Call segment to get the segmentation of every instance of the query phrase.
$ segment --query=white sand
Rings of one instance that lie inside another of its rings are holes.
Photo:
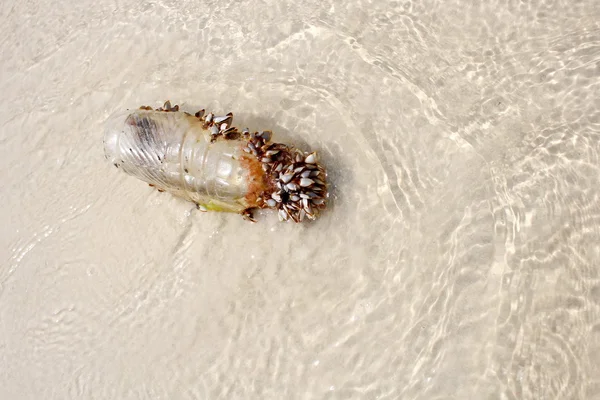
[[[569,1],[291,1],[198,2],[168,1],[50,1],[0,3],[0,169],[1,173],[0,294],[0,400],[113,399],[600,399],[600,8],[597,0]],[[102,146],[103,123],[111,112],[144,104],[159,105],[167,98],[192,110],[234,111],[236,126],[274,130],[276,140],[319,150],[331,176],[333,205],[315,224],[280,224],[275,213],[263,213],[254,225],[235,215],[197,213],[190,204],[159,193],[104,162]]]

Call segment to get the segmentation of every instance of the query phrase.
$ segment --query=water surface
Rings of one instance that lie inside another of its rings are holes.
[[[0,399],[600,399],[600,7],[597,1],[291,1],[103,1],[55,2],[41,0],[0,4],[0,92],[5,97],[0,112],[1,233],[0,245]],[[190,204],[157,192],[104,162],[102,144],[103,123],[112,112],[145,104],[156,106],[168,99],[191,111],[204,107],[219,113],[234,111],[236,126],[274,130],[276,140],[318,150],[330,172],[332,207],[315,224],[281,224],[274,213],[263,213],[254,225],[235,215],[198,213]]]

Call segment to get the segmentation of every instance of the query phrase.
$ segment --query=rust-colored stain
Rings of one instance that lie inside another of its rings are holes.
[[[245,197],[246,200],[249,207],[255,207],[259,206],[257,199],[267,190],[273,190],[274,185],[269,183],[266,178],[266,174],[262,167],[261,163],[255,156],[241,152],[243,154],[240,159],[240,163],[245,170],[248,171],[248,192]]]

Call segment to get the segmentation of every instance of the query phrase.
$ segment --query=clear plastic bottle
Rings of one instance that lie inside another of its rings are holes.
[[[240,213],[252,220],[251,210],[257,208],[277,208],[281,219],[299,222],[306,217],[314,220],[318,210],[325,208],[325,201],[327,197],[326,172],[317,161],[315,153],[308,154],[282,144],[270,143],[271,132],[250,133],[247,129],[241,132],[231,126],[233,114],[219,117],[201,111],[194,115],[179,111],[178,106],[172,107],[168,101],[163,108],[153,110],[148,107],[114,113],[107,122],[104,138],[105,157],[118,168],[162,191],[166,191],[196,203],[202,211],[222,211]]]

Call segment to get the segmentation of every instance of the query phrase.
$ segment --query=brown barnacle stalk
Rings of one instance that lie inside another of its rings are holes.
[[[168,100],[164,106],[156,109],[144,105],[137,110],[114,114],[109,119],[105,133],[105,157],[128,174],[147,182],[161,191],[165,191],[194,202],[201,211],[222,211],[239,213],[246,219],[254,222],[253,211],[257,209],[276,209],[280,220],[299,222],[316,219],[320,212],[326,208],[328,197],[327,172],[318,159],[316,152],[307,153],[286,144],[271,142],[272,131],[251,132],[246,128],[240,131],[232,125],[233,113],[220,116],[201,110],[192,115],[186,112],[180,112],[178,105],[172,106]]]

